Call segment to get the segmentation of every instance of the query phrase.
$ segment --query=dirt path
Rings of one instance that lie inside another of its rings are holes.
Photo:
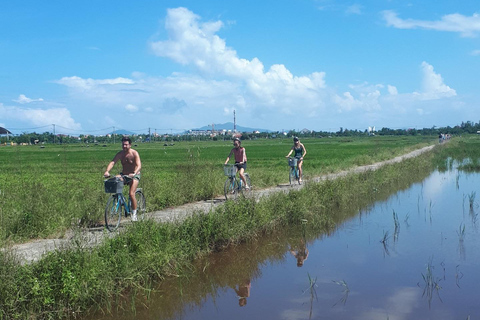
[[[106,238],[115,236],[117,232],[111,233],[101,228],[88,229],[68,232],[63,239],[43,239],[32,241],[27,243],[14,245],[9,248],[19,259],[23,263],[30,263],[39,260],[46,252],[64,248],[78,240],[87,247],[92,247],[100,243]],[[218,206],[223,204],[225,200],[223,196],[216,197],[218,198],[193,203],[189,203],[178,207],[166,209],[149,213],[148,216],[159,222],[165,222],[180,221],[195,212],[201,211],[206,213]],[[317,177],[310,180],[316,182],[345,176],[351,173],[359,173],[371,170],[375,170],[387,164],[397,163],[405,159],[415,157],[425,152],[432,150],[435,146],[431,145],[392,159],[380,162],[370,165],[355,167],[351,169],[333,174],[329,174]],[[286,192],[304,187],[303,185],[291,187],[288,184],[278,185],[278,186],[260,190],[251,191],[251,195],[258,199],[269,195],[276,192]],[[119,228],[120,232],[123,228]]]

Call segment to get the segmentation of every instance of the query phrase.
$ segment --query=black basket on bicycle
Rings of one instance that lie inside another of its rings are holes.
[[[292,167],[296,167],[297,165],[297,163],[298,159],[294,157],[293,158],[289,158],[288,161],[289,166]]]
[[[124,185],[123,179],[116,177],[115,177],[105,180],[104,181],[105,193],[122,193]]]

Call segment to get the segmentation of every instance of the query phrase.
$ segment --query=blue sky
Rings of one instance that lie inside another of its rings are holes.
[[[238,125],[275,130],[304,129],[334,131],[344,128],[364,130],[370,126],[396,128],[430,128],[434,126],[453,126],[465,121],[478,122],[480,54],[480,6],[473,1],[337,1],[331,0],[215,1],[32,1],[4,1],[0,7],[0,124],[16,133],[27,131],[53,131],[53,123],[58,134],[105,133],[115,128],[139,132],[172,132],[232,121],[235,109]]]

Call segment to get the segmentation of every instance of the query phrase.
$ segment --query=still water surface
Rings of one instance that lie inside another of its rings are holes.
[[[235,247],[196,262],[194,268],[184,277],[165,280],[148,300],[138,302],[135,314],[127,307],[109,316],[97,314],[90,319],[185,319],[283,319],[287,320],[308,319],[391,319],[463,319],[480,317],[479,289],[480,277],[480,240],[478,216],[480,193],[476,194],[480,174],[466,173],[453,169],[446,172],[435,171],[423,181],[393,195],[386,200],[374,204],[341,224],[332,233],[310,234],[302,228],[265,237],[255,242]]]

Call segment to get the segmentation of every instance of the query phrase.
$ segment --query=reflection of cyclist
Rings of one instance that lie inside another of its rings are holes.
[[[122,167],[122,175],[127,175],[126,182],[129,186],[129,195],[132,205],[132,221],[137,221],[137,202],[135,198],[135,192],[139,183],[140,179],[141,162],[140,157],[137,151],[131,148],[131,139],[128,137],[122,137],[122,151],[118,152],[113,159],[108,165],[106,170],[104,174],[105,177],[109,177],[110,175],[109,171],[113,168],[116,162],[121,161]]]
[[[288,158],[292,153],[293,152],[295,152],[294,157],[298,159],[297,164],[297,165],[299,172],[299,182],[302,182],[302,168],[304,156],[307,154],[306,150],[303,144],[301,143],[300,142],[298,137],[293,137],[294,144],[286,157]]]
[[[292,249],[291,248],[290,252],[297,260],[297,267],[302,267],[304,263],[305,260],[307,260],[309,253],[309,251],[307,247],[304,239],[301,239],[301,242],[298,248],[297,252],[296,252]]]
[[[246,305],[247,303],[247,299],[250,295],[250,291],[251,285],[250,279],[245,279],[243,282],[238,285],[238,287],[234,288],[235,291],[239,300],[239,306],[242,307]]]
[[[241,142],[239,138],[234,138],[234,148],[232,148],[225,162],[225,165],[229,162],[231,155],[234,154],[235,160],[235,165],[238,169],[239,175],[242,181],[245,186],[246,191],[247,190],[251,187],[249,185],[248,187],[244,174],[245,169],[246,171],[247,163],[247,159],[246,155],[245,148],[241,147]]]

